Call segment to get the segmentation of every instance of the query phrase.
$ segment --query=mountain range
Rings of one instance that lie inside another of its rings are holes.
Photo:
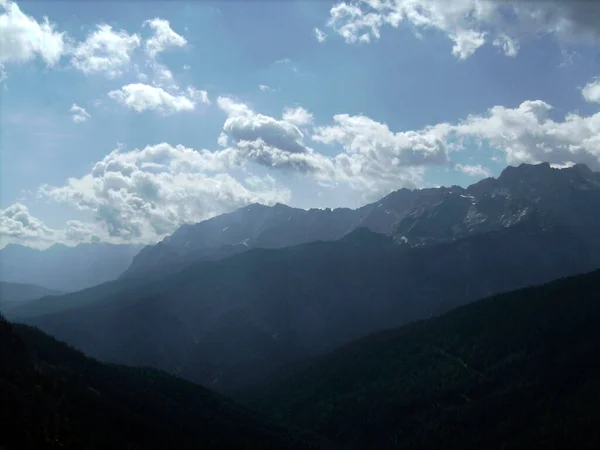
[[[33,284],[47,289],[65,292],[72,292],[103,283],[117,278],[130,265],[133,258],[143,246],[139,245],[116,245],[104,243],[83,243],[73,247],[60,244],[56,244],[44,250],[37,249],[17,244],[9,244],[0,250],[0,281],[16,283]]]
[[[455,186],[414,190],[402,189],[391,193],[378,201],[353,210],[348,208],[303,210],[279,204],[272,207],[256,204],[192,225],[185,225],[156,245],[145,247],[133,260],[123,277],[140,276],[150,272],[174,272],[194,262],[220,259],[254,248],[281,248],[310,242],[338,240],[355,229],[365,227],[375,232],[392,236],[399,242],[413,246],[434,244],[453,240],[463,237],[503,229],[535,217],[540,226],[565,226],[585,233],[595,228],[600,218],[600,210],[589,206],[600,204],[600,175],[581,163],[567,169],[554,169],[547,162],[536,165],[522,164],[517,167],[509,166],[496,178],[487,178],[466,188]]]
[[[256,249],[218,261],[198,263],[180,272],[151,282],[115,282],[76,293],[29,302],[20,309],[14,308],[10,313],[13,318],[36,326],[92,356],[108,362],[156,367],[222,391],[262,382],[265,377],[290,363],[332,350],[338,346],[372,332],[440,314],[452,308],[492,294],[590,270],[600,266],[600,245],[562,228],[539,230],[534,224],[524,223],[501,231],[478,235],[439,245],[415,248],[399,245],[390,238],[364,229],[357,230],[339,241],[314,243],[280,249]]]
[[[296,210],[297,217],[326,217],[325,222],[312,221],[312,228],[299,227],[286,206],[248,208],[181,229],[165,242],[176,248],[209,243],[227,246],[251,232],[257,236],[248,250],[222,258],[187,263],[173,271],[163,270],[160,277],[145,271],[75,293],[30,302],[10,311],[9,317],[34,325],[100,360],[124,364],[153,366],[224,392],[253,385],[293,363],[322,354],[369,333],[437,315],[482,297],[600,268],[600,237],[594,219],[600,206],[600,185],[597,174],[581,166],[559,170],[545,164],[505,169],[497,179],[487,179],[464,190],[457,187],[415,191],[401,190],[364,209],[371,228],[382,225],[391,204],[413,207],[400,219],[389,220],[385,226],[392,230],[387,234],[376,233],[364,225],[335,240],[334,233],[342,234],[357,223],[348,220],[355,210],[311,211]],[[316,229],[324,239],[292,246],[283,246],[293,235],[307,239]],[[145,248],[136,259],[162,251],[160,245]],[[330,221],[339,212],[345,220]],[[260,248],[268,241],[273,248]]]

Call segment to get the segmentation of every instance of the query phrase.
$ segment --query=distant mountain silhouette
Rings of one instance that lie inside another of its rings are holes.
[[[265,418],[250,412],[228,400],[203,388],[153,369],[103,365],[34,328],[9,324],[0,316],[0,415],[2,419],[1,448],[13,449],[165,449],[169,448],[184,449],[322,449],[329,448],[315,439],[294,434],[273,425]]]
[[[600,344],[600,270],[590,273],[485,299],[457,309],[441,317],[378,333],[354,342],[308,364],[275,383],[271,380],[259,389],[237,394],[249,405],[286,423],[316,432],[351,449],[443,449],[490,450],[503,449],[526,450],[542,448],[565,449],[595,449],[600,447],[599,412],[597,405],[600,398],[600,367],[596,361]]]
[[[47,296],[63,294],[61,292],[52,290],[29,284],[4,282],[0,281],[0,312],[6,314],[6,312],[16,307],[23,306],[25,302]]]
[[[134,256],[138,253],[142,246],[138,245],[115,245],[103,243],[87,243],[71,247],[60,244],[56,244],[46,250],[40,250],[16,244],[10,244],[0,250],[0,280],[8,282],[31,284],[37,285],[48,289],[69,292],[79,290],[115,279],[129,266]]]

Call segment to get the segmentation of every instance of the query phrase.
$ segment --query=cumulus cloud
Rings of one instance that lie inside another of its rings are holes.
[[[187,43],[186,39],[170,28],[170,21],[156,18],[145,22],[144,25],[150,27],[153,31],[153,36],[146,41],[145,46],[146,52],[154,59],[158,53],[162,52],[169,47],[184,47]]]
[[[335,159],[348,158],[360,164],[362,173],[369,171],[373,179],[377,179],[378,173],[386,174],[402,167],[421,167],[452,164],[451,157],[452,152],[480,146],[484,143],[492,149],[502,153],[507,164],[536,163],[544,161],[557,165],[584,163],[596,170],[600,170],[600,112],[590,116],[568,113],[563,120],[556,121],[550,118],[551,105],[541,100],[523,101],[518,107],[495,106],[482,114],[473,114],[456,123],[442,123],[420,129],[393,133],[386,125],[363,116],[335,115],[333,125],[317,127],[312,139],[327,144],[340,145],[345,152],[337,155]],[[454,166],[459,170],[475,174],[475,167]],[[481,176],[485,174],[477,170]]]
[[[164,143],[130,151],[116,149],[96,164],[91,172],[80,178],[70,178],[64,186],[42,186],[38,193],[42,197],[69,204],[85,211],[93,212],[97,220],[113,238],[142,242],[152,242],[172,232],[183,223],[195,223],[215,215],[255,202],[270,204],[289,201],[290,195],[288,190],[279,188],[271,177],[264,178],[260,183],[256,177],[252,183],[243,183],[224,171],[239,163],[237,156],[231,149],[225,149],[217,152],[201,151]]]
[[[491,175],[490,170],[480,165],[470,165],[456,164],[454,168],[459,171],[467,175],[475,177],[490,177]]]
[[[246,105],[227,97],[220,97],[216,100],[218,105],[228,116],[223,126],[223,130],[234,143],[253,141],[259,140],[269,147],[275,148],[292,153],[303,153],[308,151],[303,141],[305,136],[296,125],[285,120],[278,120],[272,117],[260,114],[254,112]]]
[[[503,0],[356,0],[338,3],[331,8],[327,26],[340,35],[348,43],[371,42],[380,38],[382,30],[387,27],[396,28],[405,23],[413,28],[417,34],[422,30],[435,30],[444,34],[454,43],[452,53],[460,59],[467,58],[488,41],[499,48],[508,56],[515,56],[519,49],[519,41],[525,38],[548,34],[553,36],[562,44],[587,43],[600,44],[600,30],[597,26],[600,16],[600,4],[591,1],[523,2],[508,2]]]
[[[341,144],[343,151],[333,156],[318,153],[304,143],[304,135],[298,126],[312,125],[313,117],[306,109],[299,107],[285,110],[281,120],[252,111],[247,105],[226,97],[220,97],[216,102],[228,115],[223,128],[223,132],[219,139],[221,147],[230,145],[229,150],[236,155],[235,159],[239,164],[256,163],[271,169],[291,171],[306,175],[323,185],[330,186],[343,183],[363,192],[364,196],[370,198],[384,192],[402,187],[415,187],[420,185],[424,169],[418,166],[419,162],[415,159],[413,166],[392,154],[395,150],[388,150],[389,154],[381,153],[382,145],[372,133],[370,137],[364,134],[369,126],[360,127],[359,122],[368,123],[372,128],[377,128],[377,123],[365,117],[336,116],[337,125],[318,128],[312,137],[313,141],[324,144]],[[415,142],[415,149],[408,149],[409,143],[405,143],[406,149],[398,151],[398,155],[407,155],[412,151],[416,154],[423,151],[424,137],[421,143]],[[386,126],[379,124],[379,131]],[[441,159],[446,160],[444,151]],[[388,136],[394,134],[387,130]],[[430,164],[426,160],[423,165]],[[386,139],[385,132],[382,139]]]
[[[548,116],[552,106],[540,100],[522,102],[517,108],[509,108],[502,106],[495,106],[489,109],[486,115],[471,115],[451,128],[451,132],[459,136],[485,142],[492,147],[504,153],[507,164],[517,164],[523,162],[533,163],[546,161],[552,164],[562,164],[576,162],[584,163],[595,169],[600,169],[599,159],[600,155],[600,113],[585,117],[574,113],[567,114],[563,121],[554,121]]]
[[[149,111],[154,111],[165,115],[174,113],[194,110],[198,104],[209,104],[208,95],[206,91],[201,91],[194,88],[190,87],[184,92],[175,95],[168,92],[160,87],[139,83],[124,85],[121,89],[108,92],[109,97],[124,106],[138,112]]]
[[[298,107],[294,108],[286,108],[283,113],[282,118],[285,121],[294,125],[301,128],[302,127],[312,124],[314,119],[312,114],[302,107]]]
[[[392,132],[386,124],[379,123],[365,116],[351,116],[347,114],[339,114],[334,116],[334,125],[318,127],[312,139],[326,144],[339,143],[349,155],[362,155],[371,163],[383,168],[390,165],[396,167],[403,166],[440,165],[448,163],[448,147],[445,141],[449,128],[447,124],[441,124],[434,127],[427,127],[418,131]]]
[[[97,25],[96,30],[90,33],[85,40],[79,43],[74,49],[72,54],[71,65],[85,74],[103,73],[110,78],[116,78],[122,75],[124,70],[130,65],[133,52],[140,46],[141,40],[138,34],[130,34],[123,30],[115,31],[110,25],[104,24]]]
[[[238,163],[253,162],[272,169],[280,169],[296,171],[302,173],[310,174],[317,179],[325,182],[335,179],[335,168],[331,159],[319,153],[307,148],[305,152],[297,152],[289,151],[267,144],[262,138],[251,141],[241,141],[231,150],[235,152]]]
[[[72,114],[72,119],[75,123],[79,123],[84,122],[91,118],[91,115],[82,107],[81,107],[74,103],[71,108],[70,111]]]
[[[24,63],[39,57],[48,65],[55,65],[66,51],[66,34],[55,30],[55,25],[46,18],[41,22],[23,13],[15,2],[0,0],[0,11],[4,11],[0,16],[0,74],[5,72],[3,68],[6,63]]]
[[[591,102],[600,103],[600,78],[598,78],[585,85],[582,91],[582,95],[586,101]]]
[[[55,236],[55,231],[46,226],[42,221],[32,216],[26,206],[20,203],[16,203],[0,211],[0,235],[4,238],[10,239],[12,238],[24,241],[37,241],[52,240]]]
[[[157,18],[145,21],[141,27],[151,29],[151,35],[144,41],[138,33],[130,33],[125,30],[116,30],[111,25],[100,23],[81,41],[75,40],[65,32],[56,31],[56,27],[46,16],[41,22],[23,13],[16,3],[8,0],[0,0],[0,76],[0,80],[6,77],[5,64],[10,63],[25,63],[38,57],[50,65],[58,64],[62,56],[70,56],[70,65],[86,75],[101,73],[111,79],[118,78],[133,67],[138,67],[133,62],[138,50],[143,49],[146,54],[146,64],[151,70],[158,86],[176,86],[169,68],[155,61],[158,54],[174,47],[184,47],[187,43],[186,39],[172,30],[168,20]],[[145,74],[138,73],[138,77],[149,77]],[[185,65],[183,70],[189,70],[189,66]]]
[[[21,203],[17,202],[4,209],[0,209],[0,248],[10,243],[18,243],[37,248],[46,248],[56,243],[73,244],[102,240],[107,241],[112,240],[95,224],[82,222],[77,220],[67,221],[64,227],[59,229],[54,229],[48,226],[41,220],[31,214],[27,206]]]

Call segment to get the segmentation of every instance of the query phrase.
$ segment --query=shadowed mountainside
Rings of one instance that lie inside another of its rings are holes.
[[[457,309],[441,317],[376,334],[350,344],[294,373],[285,380],[239,396],[248,404],[286,423],[312,430],[336,441],[360,449],[520,449],[545,448],[568,449],[594,449],[600,447],[600,432],[597,426],[600,416],[597,405],[600,400],[600,366],[596,363],[600,343],[600,270],[592,273],[573,277],[489,298]]]
[[[222,391],[226,391],[261,382],[265,377],[291,363],[323,353],[369,333],[441,314],[457,306],[500,292],[549,281],[559,277],[600,268],[600,245],[588,237],[563,228],[541,229],[535,219],[516,226],[439,245],[413,248],[396,244],[391,238],[360,228],[339,241],[319,242],[281,249],[256,249],[218,261],[199,263],[173,275],[151,282],[115,282],[84,291],[52,298],[52,302],[34,301],[11,313],[11,317],[34,325],[95,357],[108,362],[156,367]]]
[[[217,449],[230,448],[253,449],[292,449],[327,448],[311,438],[298,436],[270,424],[265,418],[250,412],[228,400],[203,388],[153,369],[135,368],[101,364],[34,328],[10,324],[0,317],[0,418],[3,430],[0,436],[0,449],[163,449],[167,448],[188,449]]]

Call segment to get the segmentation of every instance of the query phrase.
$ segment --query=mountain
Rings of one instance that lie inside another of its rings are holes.
[[[173,273],[194,262],[220,259],[254,248],[280,248],[309,242],[338,240],[355,229],[365,227],[374,232],[393,235],[398,241],[412,246],[440,243],[474,234],[500,230],[536,216],[542,226],[561,226],[578,227],[585,233],[593,232],[600,216],[600,175],[580,164],[564,169],[553,169],[546,163],[536,165],[522,164],[517,167],[508,166],[498,178],[487,178],[465,189],[458,186],[413,190],[403,189],[393,192],[380,200],[354,210],[348,208],[303,210],[279,204],[272,207],[256,204],[192,225],[185,225],[156,245],[144,248],[135,258],[123,276],[127,277]]]
[[[22,305],[26,302],[32,300],[47,296],[56,295],[60,295],[61,292],[48,289],[33,285],[18,283],[0,282],[0,311],[6,314],[6,311]]]
[[[269,421],[208,390],[153,369],[127,367],[101,364],[36,329],[22,325],[11,325],[0,317],[0,412],[3,430],[0,436],[0,449],[163,449],[167,448],[188,449],[218,449],[229,448],[252,449],[297,449],[326,448],[313,438],[294,434],[272,425]]]
[[[594,233],[600,220],[600,173],[592,172],[587,166],[580,164],[564,169],[554,169],[547,162],[536,165],[523,164],[517,167],[508,166],[498,178],[487,178],[465,189],[459,187],[441,188],[438,196],[416,206],[395,225],[392,234],[410,245],[422,245],[442,242],[478,233],[483,233],[508,227],[535,218],[541,227],[562,226],[585,233]]]
[[[123,277],[141,276],[153,271],[164,273],[165,268],[172,272],[194,262],[216,260],[254,248],[282,248],[315,241],[331,241],[339,239],[357,228],[366,227],[376,232],[385,233],[391,232],[393,224],[407,213],[419,193],[405,189],[390,194],[377,202],[355,210],[345,208],[304,210],[287,206],[279,203],[271,207],[259,204],[253,204],[230,213],[221,215],[193,225],[185,225],[156,245],[144,248],[134,259]]]
[[[600,236],[583,235],[566,227],[540,227],[535,217],[514,226],[437,245],[414,247],[398,244],[390,237],[359,228],[338,241],[324,241],[277,249],[254,249],[221,260],[194,264],[175,274],[144,280],[120,280],[83,291],[52,298],[51,302],[33,301],[11,312],[12,319],[27,322],[103,361],[155,367],[224,392],[258,383],[292,363],[321,354],[370,333],[441,314],[453,308],[496,293],[545,282],[600,267]]]
[[[8,282],[34,284],[48,289],[69,292],[82,289],[115,279],[130,265],[133,258],[143,246],[137,245],[115,245],[103,243],[86,243],[71,247],[60,244],[56,244],[46,250],[40,250],[16,244],[9,244],[0,250],[0,280]]]
[[[245,401],[254,408],[279,420],[315,432],[356,449],[523,449],[543,448],[566,449],[600,449],[599,412],[597,407],[600,397],[600,366],[596,363],[600,344],[600,270],[588,274],[573,277],[492,297],[454,310],[444,316],[376,334],[350,344],[309,364],[284,380],[244,394]]]

